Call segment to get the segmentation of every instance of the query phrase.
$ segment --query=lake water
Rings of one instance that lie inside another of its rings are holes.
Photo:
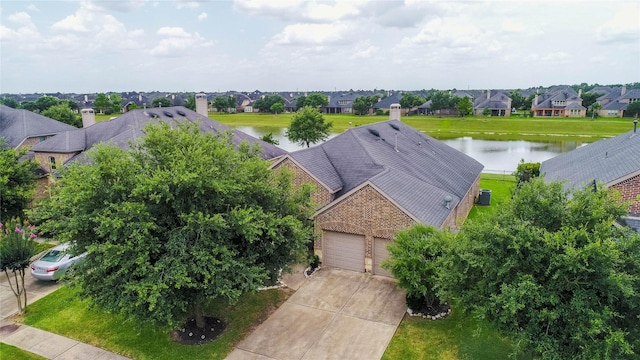
[[[523,159],[527,162],[541,162],[565,152],[573,150],[586,144],[587,142],[565,141],[532,142],[524,140],[497,141],[493,140],[481,140],[470,137],[464,137],[455,139],[439,140],[450,146],[474,158],[485,166],[484,172],[505,173],[511,173],[515,171],[519,162]],[[274,139],[279,141],[279,147],[288,151],[296,151],[304,147],[290,142],[285,135],[285,129],[277,128],[245,127],[237,127],[237,129],[256,137],[261,137],[271,132]],[[333,134],[329,137],[333,137],[339,134]]]

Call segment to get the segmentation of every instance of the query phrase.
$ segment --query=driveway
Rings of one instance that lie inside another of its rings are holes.
[[[250,335],[226,358],[231,360],[266,359],[288,360],[313,359],[380,359],[404,315],[406,309],[404,292],[396,288],[395,280],[384,277],[338,269],[324,269],[317,272],[298,289],[290,298]]]
[[[42,281],[34,279],[29,273],[29,269],[27,268],[25,276],[25,286],[27,293],[27,299],[29,304],[41,298],[58,289],[59,285],[56,281]],[[17,300],[7,279],[7,276],[3,270],[0,274],[0,319],[3,319],[18,312]],[[9,272],[11,279],[11,284],[15,285],[15,278],[13,278],[13,273]]]

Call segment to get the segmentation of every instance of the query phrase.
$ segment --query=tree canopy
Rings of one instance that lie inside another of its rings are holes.
[[[22,222],[18,218],[4,223],[0,223],[0,270],[4,272],[11,289],[15,296],[17,301],[19,314],[26,313],[27,305],[27,293],[25,286],[24,277],[32,257],[37,254],[37,249],[35,241],[33,239],[37,237],[35,227],[30,226],[28,222]]]
[[[369,96],[362,96],[355,99],[352,107],[356,114],[357,115],[363,115],[367,114],[369,110],[373,105],[379,101],[378,96],[374,95]]]
[[[260,109],[258,110],[262,112],[270,111],[271,107],[276,103],[280,103],[284,105],[285,101],[286,100],[279,95],[277,94],[273,94],[271,95],[265,95],[259,99],[255,101],[254,106],[254,108]]]
[[[433,90],[430,92],[431,108],[433,110],[454,109],[458,101],[458,98],[446,91]]]
[[[625,116],[628,117],[633,117],[637,118],[640,114],[640,102],[636,101],[637,102],[630,103],[625,111]]]
[[[293,115],[290,125],[286,132],[286,135],[289,140],[309,147],[311,143],[322,141],[327,139],[330,133],[330,129],[332,126],[332,122],[325,122],[324,118],[320,112],[315,108],[311,107],[304,107]]]
[[[456,108],[462,117],[469,115],[473,113],[473,105],[470,100],[467,96],[464,97],[460,99],[459,98]]]
[[[3,137],[0,137],[0,221],[22,216],[24,210],[32,199],[35,191],[35,185],[37,164],[31,160],[21,161],[19,159],[27,150],[14,150],[7,145]]]
[[[466,224],[438,261],[439,267],[437,285],[439,296],[456,299],[469,310],[491,321],[499,328],[517,338],[522,338],[541,358],[558,359],[631,359],[640,352],[640,236],[628,229],[612,226],[613,222],[626,212],[625,204],[618,201],[619,197],[601,188],[595,192],[590,188],[570,194],[564,191],[560,183],[545,184],[542,179],[538,178],[522,184],[509,203],[500,207],[495,215]]]
[[[312,93],[307,96],[302,96],[296,99],[296,106],[298,110],[306,106],[317,108],[326,107],[328,104],[328,97],[320,93]]]
[[[80,285],[82,295],[109,311],[123,313],[133,318],[173,324],[184,319],[187,313],[193,313],[199,326],[204,326],[202,305],[212,298],[223,298],[234,303],[243,293],[255,290],[277,277],[278,272],[298,256],[312,238],[312,230],[306,223],[311,208],[309,188],[291,189],[291,173],[270,171],[268,162],[259,157],[260,147],[243,143],[237,149],[232,145],[231,134],[200,134],[198,124],[185,122],[171,125],[164,123],[147,126],[141,142],[130,151],[102,144],[88,153],[92,161],[86,164],[74,164],[64,170],[51,198],[45,200],[34,214],[44,228],[62,242],[71,241],[76,252],[89,251],[86,260],[77,269],[75,282]]]
[[[185,101],[183,105],[184,105],[185,108],[195,111],[196,109],[196,105],[195,96],[194,94],[190,94]]]
[[[169,99],[165,97],[157,97],[152,100],[152,102],[151,106],[154,107],[169,107],[173,106],[172,101]]]
[[[402,98],[400,100],[400,105],[402,108],[411,109],[411,108],[419,106],[425,103],[425,99],[417,95],[415,95],[411,93],[404,93]]]
[[[67,102],[62,102],[59,104],[51,107],[41,113],[42,115],[65,123],[77,127],[82,127],[81,117],[72,110],[69,106]]]

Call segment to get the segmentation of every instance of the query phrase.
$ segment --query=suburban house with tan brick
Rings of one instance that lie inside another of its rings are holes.
[[[315,253],[320,256],[323,265],[388,276],[388,272],[379,265],[388,257],[386,246],[394,237],[396,232],[417,223],[422,223],[436,227],[456,229],[464,222],[479,192],[479,180],[483,165],[472,158],[427,135],[416,130],[399,121],[400,105],[391,108],[392,120],[352,128],[320,145],[286,154],[273,162],[272,169],[285,168],[294,171],[294,180],[297,184],[310,183],[316,187],[313,196],[317,209],[313,217],[317,236],[314,245]]]
[[[531,110],[534,117],[586,117],[586,108],[582,104],[581,93],[578,93],[570,87],[566,87],[542,94],[536,94],[536,95],[532,102]]]
[[[583,188],[591,185],[594,181],[609,188],[618,190],[621,194],[623,200],[632,203],[629,207],[629,215],[625,221],[628,225],[636,230],[640,229],[640,183],[640,134],[637,130],[637,124],[634,123],[634,129],[615,137],[601,140],[591,144],[584,146],[542,162],[540,170],[546,182],[563,181],[565,189],[570,190]]]
[[[512,105],[512,100],[506,92],[498,90],[487,90],[485,96],[479,96],[473,100],[473,108],[474,114],[478,116],[483,115],[485,108],[489,110],[491,116],[504,116],[508,117],[511,115]]]

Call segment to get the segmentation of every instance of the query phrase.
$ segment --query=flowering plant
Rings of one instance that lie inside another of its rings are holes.
[[[30,224],[28,220],[21,221],[17,218],[9,221],[5,223],[0,223],[0,241],[6,240],[10,238],[18,237],[24,241],[27,237],[30,239],[35,239],[38,237],[37,232],[35,226]]]

